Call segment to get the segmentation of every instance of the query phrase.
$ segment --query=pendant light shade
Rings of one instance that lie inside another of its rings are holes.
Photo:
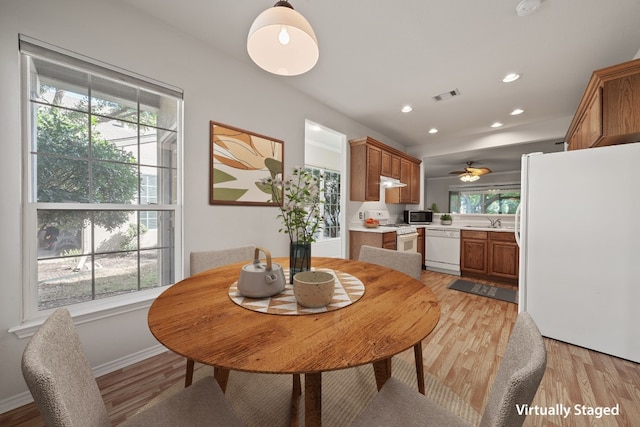
[[[261,68],[271,73],[286,76],[293,76],[303,74],[315,66],[319,57],[318,43],[314,32],[309,22],[286,1],[278,1],[273,7],[262,12],[255,20],[250,28],[247,43],[247,51],[252,60]]]

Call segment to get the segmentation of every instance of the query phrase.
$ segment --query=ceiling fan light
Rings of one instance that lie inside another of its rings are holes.
[[[252,60],[261,68],[276,75],[293,76],[302,74],[313,68],[317,62],[319,57],[318,43],[314,32],[309,22],[286,1],[279,1],[272,7],[264,11],[255,19],[249,31],[247,42],[247,51]]]
[[[480,176],[469,173],[467,173],[459,176],[460,181],[465,182],[472,182],[476,181],[480,179]]]

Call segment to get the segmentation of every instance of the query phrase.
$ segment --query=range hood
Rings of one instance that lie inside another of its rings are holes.
[[[381,185],[385,188],[394,188],[405,187],[408,185],[407,184],[400,182],[398,179],[384,176],[380,176],[380,181]]]

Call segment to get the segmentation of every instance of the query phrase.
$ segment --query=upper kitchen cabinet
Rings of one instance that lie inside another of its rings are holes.
[[[416,204],[420,202],[420,165],[421,161],[411,156],[370,137],[366,137],[349,141],[351,153],[350,158],[350,201],[380,201],[380,175],[397,179],[408,186],[404,187],[387,189],[385,195],[386,203],[407,203]]]
[[[640,141],[640,59],[638,59],[595,71],[594,71],[565,138],[570,150],[588,148]]]

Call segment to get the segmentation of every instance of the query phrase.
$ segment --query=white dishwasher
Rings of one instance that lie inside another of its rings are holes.
[[[442,228],[427,228],[425,233],[426,237],[426,247],[425,262],[427,270],[429,270],[451,274],[460,275],[460,230],[456,229]]]

